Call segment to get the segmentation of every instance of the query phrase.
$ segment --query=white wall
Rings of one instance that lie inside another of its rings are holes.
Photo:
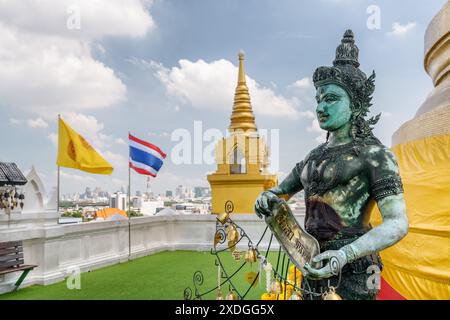
[[[78,267],[84,272],[108,265],[127,261],[129,253],[128,228],[128,221],[105,221],[93,222],[71,225],[58,225],[47,223],[49,213],[43,213],[30,216],[19,214],[10,218],[8,224],[5,215],[0,215],[0,242],[22,240],[24,245],[25,263],[39,265],[28,276],[22,286],[27,286],[33,284],[48,284],[60,281],[66,277],[69,268]],[[212,249],[216,223],[215,215],[177,215],[175,216],[162,216],[140,217],[131,219],[131,246],[132,258],[148,255],[157,252],[167,250],[208,250]],[[255,243],[259,240],[266,226],[264,222],[254,215],[236,215],[232,219],[244,229]],[[20,273],[21,272],[0,276],[0,293],[9,292]],[[269,229],[258,248],[263,249],[267,247],[270,236]],[[25,221],[33,218],[34,223],[11,223],[11,219]],[[238,244],[243,249],[248,248],[248,241]],[[272,248],[277,249],[278,245],[274,238]],[[303,224],[303,216],[298,216],[299,222]]]

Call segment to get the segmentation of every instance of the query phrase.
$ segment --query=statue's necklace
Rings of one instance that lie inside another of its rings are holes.
[[[307,197],[315,195],[322,196],[325,192],[334,188],[339,184],[341,175],[345,165],[343,154],[351,154],[358,156],[359,152],[358,143],[354,141],[349,143],[330,147],[325,143],[313,150],[305,162],[305,166],[307,166],[308,178],[308,184],[305,191]],[[335,170],[331,171],[331,179],[327,179],[327,181],[323,178],[326,167],[326,165],[321,165],[326,161],[329,163],[334,163]]]

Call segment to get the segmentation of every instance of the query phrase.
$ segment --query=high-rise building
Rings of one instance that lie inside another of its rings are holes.
[[[210,195],[210,189],[207,187],[196,186],[195,188],[194,186],[194,197],[198,198],[202,197],[206,197]]]
[[[113,194],[112,194],[110,198],[110,207],[113,208],[117,208],[121,210],[127,211],[128,209],[128,203],[127,194],[121,192],[117,192]]]
[[[182,199],[180,198],[184,198],[184,194],[183,187],[182,185],[178,185],[175,191],[175,195],[176,197]]]
[[[85,192],[85,197],[83,198],[87,199],[92,198],[92,192],[90,188],[88,187],[86,187]]]

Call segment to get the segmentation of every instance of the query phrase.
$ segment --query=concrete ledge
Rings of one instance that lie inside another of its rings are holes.
[[[67,277],[69,268],[78,267],[81,271],[85,272],[120,263],[127,262],[129,258],[129,245],[128,220],[122,221],[105,221],[93,222],[70,225],[46,225],[38,224],[34,227],[11,227],[0,231],[0,242],[19,240],[23,241],[24,247],[25,263],[39,265],[28,276],[20,288],[36,284],[46,285],[62,281]],[[216,225],[216,215],[175,215],[171,216],[139,217],[131,219],[131,259],[147,256],[158,252],[180,250],[210,251],[213,246],[213,241]],[[245,230],[255,244],[259,241],[266,227],[265,221],[253,215],[233,215],[232,219]],[[19,272],[0,277],[0,294],[11,291],[16,280],[20,276]],[[267,249],[271,233],[267,231],[258,248],[262,250]],[[239,250],[244,250],[248,248],[248,241],[243,241],[237,245]],[[271,247],[277,251],[278,245],[274,238]],[[297,216],[299,222],[303,224],[303,216]],[[34,217],[40,216],[39,212]]]

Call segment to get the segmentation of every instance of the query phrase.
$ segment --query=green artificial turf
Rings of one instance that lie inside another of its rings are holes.
[[[217,268],[215,264],[215,257],[208,252],[188,251],[166,251],[130,261],[81,274],[81,289],[68,289],[65,281],[46,286],[36,285],[20,289],[16,292],[0,295],[0,300],[5,299],[61,299],[65,300],[86,299],[182,299],[185,287],[191,287],[194,293],[193,276],[196,271],[202,271],[204,278],[204,283],[199,288],[200,294],[217,286]],[[245,274],[250,271],[258,272],[258,263],[247,264],[233,277],[233,282],[242,295],[250,286],[245,279]],[[228,251],[221,254],[221,259],[225,266],[225,270],[231,275],[244,261],[234,261],[230,252]],[[261,295],[265,290],[265,277],[263,277],[261,284],[251,289],[246,298],[259,300]],[[202,299],[216,299],[216,289],[213,292],[202,297]],[[221,288],[225,296],[228,292],[228,284]]]

